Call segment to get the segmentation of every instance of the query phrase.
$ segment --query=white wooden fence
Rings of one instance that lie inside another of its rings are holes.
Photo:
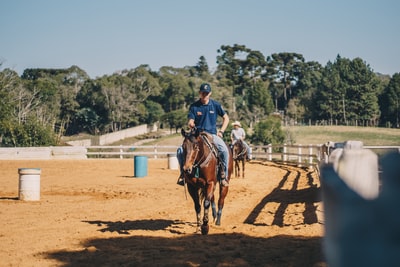
[[[166,158],[172,154],[176,154],[178,146],[141,145],[135,146],[83,146],[73,147],[69,146],[63,147],[40,147],[18,148],[0,148],[0,160],[29,159],[75,159],[98,158],[132,158],[137,155],[144,155],[155,159],[160,158]],[[300,167],[305,167],[317,165],[319,161],[325,159],[322,150],[323,145],[291,145],[283,144],[281,145],[273,145],[251,146],[253,153],[253,159],[280,162],[288,164],[294,164]],[[395,150],[400,151],[400,146],[364,146],[364,148],[375,150],[377,151],[382,150],[382,151]]]
[[[289,164],[295,164],[300,167],[308,167],[316,165],[322,159],[321,148],[322,145],[288,145],[285,144],[281,145],[251,146],[253,159],[260,160],[275,161]],[[130,158],[136,155],[146,155],[155,158],[164,158],[171,154],[176,154],[177,146],[157,146],[159,145],[149,146],[144,145],[142,146],[86,146],[88,158],[113,158],[117,157],[121,158]]]

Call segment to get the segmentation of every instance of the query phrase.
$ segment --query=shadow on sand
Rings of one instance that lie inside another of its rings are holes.
[[[315,204],[321,201],[321,193],[320,188],[315,185],[313,176],[309,173],[307,175],[307,180],[308,188],[298,189],[298,184],[300,177],[300,170],[294,170],[281,166],[280,168],[286,170],[286,173],[276,188],[273,189],[271,193],[264,197],[254,208],[244,222],[248,224],[255,224],[256,219],[264,208],[268,202],[274,202],[279,203],[279,207],[274,214],[274,219],[271,225],[284,226],[284,215],[286,210],[290,204],[299,204],[304,203],[305,207],[303,214],[304,219],[302,223],[307,224],[319,223],[318,222],[316,211],[317,206]],[[295,176],[291,189],[282,189],[287,181],[289,176],[293,174],[295,171]]]
[[[86,249],[78,251],[59,250],[48,253],[47,258],[58,260],[61,266],[308,266],[319,267],[326,266],[321,249],[321,238],[314,237],[288,236],[278,236],[266,238],[253,237],[241,234],[212,234],[205,236],[198,234],[193,234],[171,238],[138,236],[132,235],[128,237],[104,238],[87,240],[83,245]],[[117,222],[113,225],[109,222],[109,228],[118,231],[128,231],[129,226],[136,230],[137,224],[142,225],[142,221],[137,222],[132,221],[125,225]],[[159,221],[155,220],[148,229],[165,224],[164,220]]]
[[[239,233],[211,234],[204,236],[200,234],[179,234],[179,228],[190,222],[157,219],[155,220],[111,221],[83,221],[97,226],[101,232],[116,232],[125,236],[119,237],[88,239],[82,245],[86,249],[78,250],[65,250],[51,251],[47,253],[46,258],[57,260],[62,266],[199,266],[293,266],[327,267],[322,250],[322,238],[291,235],[280,235],[266,238],[260,237],[255,237]],[[319,188],[315,186],[312,175],[307,175],[309,188],[298,190],[297,183],[300,173],[295,174],[294,182],[290,189],[283,190],[282,188],[294,170],[286,169],[286,173],[276,188],[266,196],[252,209],[244,223],[256,226],[255,222],[257,217],[268,202],[279,202],[279,208],[275,211],[273,225],[283,226],[283,214],[290,203],[305,203],[306,209],[303,215],[305,224],[318,223],[314,204],[320,201]],[[132,230],[159,231],[169,231],[178,235],[169,238],[163,237],[136,235],[132,234]]]

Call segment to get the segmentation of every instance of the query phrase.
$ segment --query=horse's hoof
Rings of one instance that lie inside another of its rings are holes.
[[[201,232],[203,235],[207,235],[209,231],[209,225],[202,225],[201,228]]]

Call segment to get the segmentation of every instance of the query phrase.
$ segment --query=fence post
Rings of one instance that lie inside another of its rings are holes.
[[[312,170],[313,168],[313,156],[312,158],[313,152],[313,145],[310,144],[309,147],[309,169]]]
[[[154,148],[154,158],[157,159],[157,145],[155,145]]]
[[[123,149],[121,144],[120,146],[120,159],[123,159],[123,155],[122,152],[123,154]]]
[[[287,147],[286,142],[283,147],[283,162],[286,162],[287,160]]]
[[[268,160],[271,161],[272,161],[272,145],[270,144],[268,144],[267,152],[268,156]]]
[[[302,146],[300,143],[298,146],[298,165],[296,166],[301,167],[302,165]]]

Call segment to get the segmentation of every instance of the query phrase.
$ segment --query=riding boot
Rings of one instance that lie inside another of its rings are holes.
[[[180,175],[177,182],[178,185],[184,186],[184,182],[185,184],[183,174],[180,174]]]

